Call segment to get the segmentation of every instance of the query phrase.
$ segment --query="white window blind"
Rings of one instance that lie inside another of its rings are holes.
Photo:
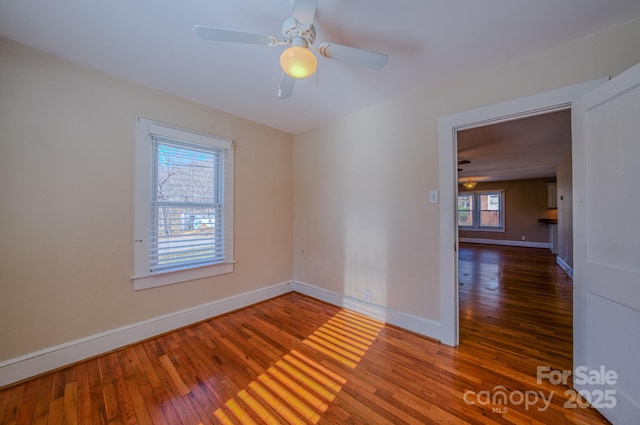
[[[150,269],[152,273],[225,262],[224,231],[224,153],[222,149],[191,144],[152,135],[153,167],[151,213],[151,239],[149,255]]]
[[[168,284],[203,278],[233,271],[233,180],[234,154],[233,143],[229,140],[168,126],[139,117],[136,128],[134,243],[134,271],[132,278],[135,289],[145,289]]]

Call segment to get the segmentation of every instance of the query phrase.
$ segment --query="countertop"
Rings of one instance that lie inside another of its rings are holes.
[[[545,218],[540,218],[539,221],[539,223],[548,224],[557,224],[557,219]]]

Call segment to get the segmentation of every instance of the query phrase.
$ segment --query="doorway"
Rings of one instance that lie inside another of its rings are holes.
[[[440,339],[442,343],[453,346],[459,345],[459,305],[458,282],[458,236],[456,202],[458,177],[457,166],[457,135],[459,131],[525,118],[570,108],[573,101],[602,83],[605,79],[600,79],[489,106],[441,118],[439,122],[440,209],[440,251],[441,291],[440,295],[441,315],[440,327],[441,331]]]

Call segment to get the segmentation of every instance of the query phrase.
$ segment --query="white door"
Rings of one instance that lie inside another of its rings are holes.
[[[640,418],[640,252],[640,64],[595,89],[572,105],[573,134],[574,242],[574,386],[613,424],[637,424]]]

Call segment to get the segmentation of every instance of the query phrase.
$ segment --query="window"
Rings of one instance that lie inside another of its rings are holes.
[[[458,225],[461,227],[473,227],[474,197],[473,193],[458,194]]]
[[[136,132],[135,185],[135,200],[134,289],[143,289],[201,278],[233,271],[232,246],[233,196],[233,144],[227,140],[170,127],[139,117]]]
[[[458,225],[461,230],[505,231],[504,216],[504,190],[485,191],[464,192],[458,193]]]

